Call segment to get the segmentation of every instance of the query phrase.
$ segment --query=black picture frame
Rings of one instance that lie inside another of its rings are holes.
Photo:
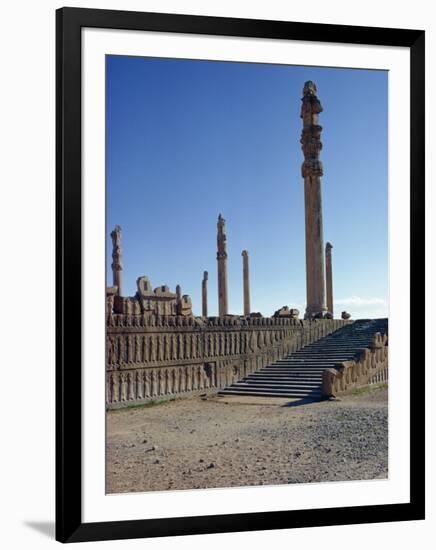
[[[56,12],[56,108],[57,252],[56,295],[57,299],[56,444],[56,540],[70,542],[277,529],[299,527],[384,522],[424,519],[424,381],[424,225],[424,135],[425,88],[424,80],[425,32],[417,30],[350,26],[151,13],[71,8],[61,8]],[[82,305],[81,272],[82,268],[81,183],[81,52],[82,46],[81,31],[83,27],[136,30],[289,40],[409,47],[411,60],[410,97],[411,134],[410,139],[411,243],[410,396],[410,503],[237,514],[91,523],[82,523],[81,405],[77,398],[81,393],[81,331]],[[63,306],[68,301],[68,310]]]

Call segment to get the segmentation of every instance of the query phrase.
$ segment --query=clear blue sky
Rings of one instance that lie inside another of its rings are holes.
[[[242,313],[242,250],[247,249],[250,255],[251,309],[269,315],[283,305],[297,307],[304,313],[305,299],[304,188],[300,170],[303,156],[299,142],[302,124],[300,117],[302,90],[305,80],[315,80],[324,110],[321,114],[322,135],[324,239],[333,243],[333,278],[336,315],[346,308],[354,318],[387,316],[388,272],[387,207],[387,101],[388,73],[384,71],[109,56],[107,60],[107,262],[108,284],[112,282],[110,230],[118,223],[123,228],[123,295],[134,295],[137,276],[148,275],[154,288],[165,283],[173,290],[180,283],[183,292],[192,296],[194,313],[201,314],[201,280],[204,269],[209,271],[209,315],[217,314],[216,255],[216,221],[220,211],[226,220],[228,247],[229,313]]]

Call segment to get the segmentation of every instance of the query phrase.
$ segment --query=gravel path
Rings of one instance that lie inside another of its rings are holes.
[[[182,399],[150,407],[112,411],[107,413],[107,493],[222,487],[386,478],[388,471],[388,402],[386,389],[379,389],[361,395],[347,396],[338,401],[326,401],[297,406],[284,406],[272,400],[266,401],[213,397],[206,400],[200,398]]]

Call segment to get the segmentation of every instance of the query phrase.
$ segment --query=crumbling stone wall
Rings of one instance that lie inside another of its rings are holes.
[[[262,318],[202,317],[126,315],[109,313],[107,317],[106,348],[106,399],[108,407],[116,407],[174,396],[189,395],[201,392],[217,390],[308,344],[317,340],[342,327],[350,321],[328,319],[302,320],[287,318]]]

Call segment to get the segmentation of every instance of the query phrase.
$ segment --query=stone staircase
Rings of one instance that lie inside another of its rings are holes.
[[[316,400],[321,398],[321,388],[323,371],[328,368],[332,368],[336,363],[353,359],[356,353],[361,349],[369,347],[376,332],[387,333],[388,329],[388,319],[375,319],[373,320],[358,320],[311,344],[253,373],[220,391],[218,395],[238,395],[272,397],[293,398]]]

